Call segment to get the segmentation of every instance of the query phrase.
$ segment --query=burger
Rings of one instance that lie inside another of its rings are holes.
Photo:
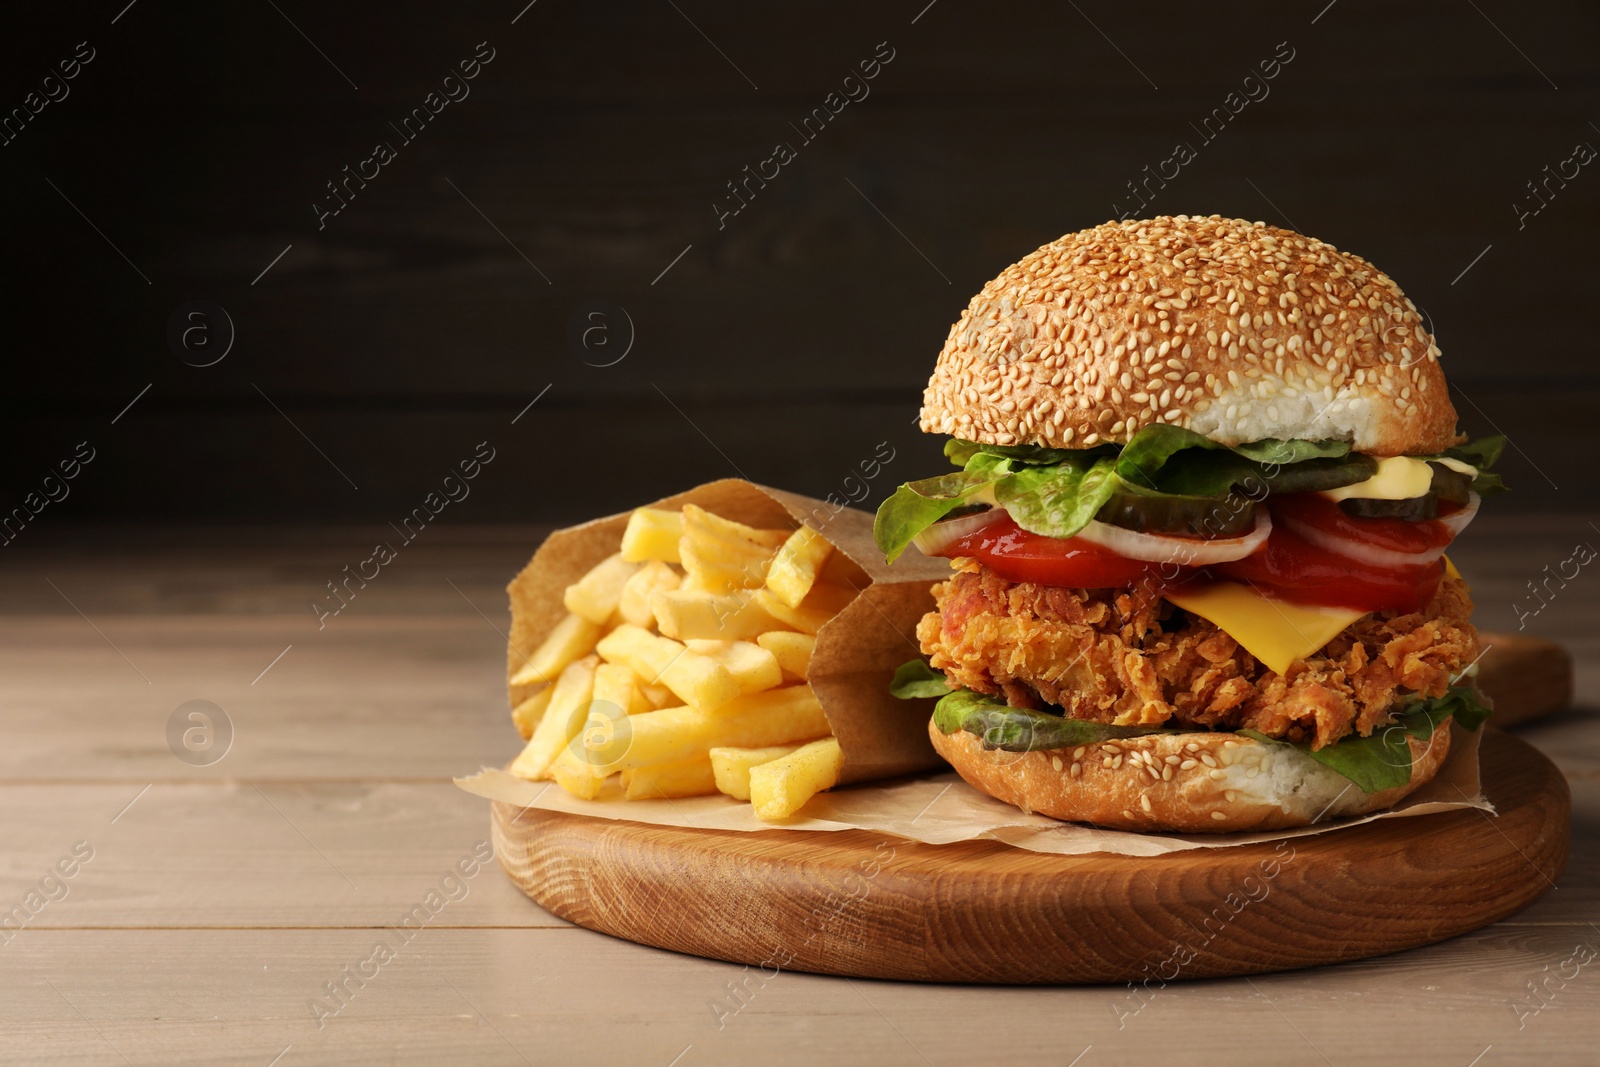
[[[1176,216],[1108,223],[1046,244],[986,284],[951,329],[923,398],[920,429],[945,436],[952,472],[900,486],[876,513],[875,540],[890,561],[912,546],[953,563],[916,633],[923,659],[902,666],[891,687],[898,697],[938,697],[928,729],[935,748],[974,788],[1027,811],[1129,831],[1220,832],[1285,828],[1385,809],[1433,778],[1450,750],[1451,724],[1474,731],[1489,713],[1473,681],[1480,649],[1468,586],[1443,553],[1501,482],[1491,471],[1504,440],[1460,435],[1429,326],[1392,280],[1365,260],[1289,230],[1223,217]]]

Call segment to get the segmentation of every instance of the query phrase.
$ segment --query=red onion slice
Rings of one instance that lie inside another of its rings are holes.
[[[1408,553],[1379,547],[1342,537],[1330,531],[1284,516],[1285,526],[1312,545],[1356,561],[1381,567],[1415,566],[1429,564],[1439,559],[1449,547],[1448,543],[1417,553]],[[1452,541],[1472,520],[1478,511],[1480,499],[1474,492],[1464,507],[1445,517],[1429,521],[1441,523],[1450,529]]]
[[[1254,553],[1264,545],[1272,530],[1272,519],[1265,508],[1257,508],[1255,528],[1248,534],[1232,538],[1208,539],[1179,537],[1135,531],[1097,521],[1090,521],[1077,536],[1128,559],[1188,566],[1202,566],[1241,559]]]

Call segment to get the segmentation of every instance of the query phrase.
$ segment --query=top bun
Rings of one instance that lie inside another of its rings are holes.
[[[948,336],[924,396],[920,428],[985,444],[1082,448],[1127,441],[1148,424],[1176,424],[1230,446],[1269,438],[1348,441],[1355,451],[1381,456],[1436,453],[1460,441],[1435,342],[1412,304],[1390,278],[1363,259],[1292,231],[1232,218],[1177,216],[1109,223],[1060,238],[1010,266],[974,297]]]

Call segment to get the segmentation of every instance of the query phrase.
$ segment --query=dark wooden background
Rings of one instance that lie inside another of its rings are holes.
[[[10,111],[84,40],[96,58],[0,152],[0,336],[5,347],[1,508],[10,509],[84,439],[97,457],[35,524],[80,520],[377,521],[400,518],[485,439],[497,456],[447,517],[464,521],[574,519],[732,473],[821,495],[834,491],[886,441],[896,456],[865,489],[873,504],[899,481],[939,471],[938,443],[913,428],[921,388],[950,323],[981,283],[1041,242],[1110,218],[1128,183],[1186,139],[1199,153],[1145,213],[1223,213],[1291,225],[1371,258],[1397,279],[1434,321],[1466,429],[1512,436],[1506,471],[1523,509],[1573,510],[1593,501],[1592,442],[1600,385],[1593,363],[1600,164],[1589,165],[1518,225],[1527,183],[1599,139],[1600,8],[1584,3],[1322,1],[1217,5],[1011,2],[737,4],[714,0],[310,4],[300,0],[205,5],[113,0],[14,14],[0,47],[0,109]],[[220,304],[237,328],[231,352],[212,367],[188,366],[167,342],[168,320],[190,300]],[[495,59],[407,146],[390,129],[486,40]],[[808,145],[791,130],[884,41],[894,60]],[[712,205],[781,138],[799,144],[798,156],[720,231]],[[1192,129],[1283,43],[1295,56],[1210,144]],[[311,204],[383,139],[399,155],[320,231]],[[585,350],[570,327],[598,301],[609,302],[611,348]]]

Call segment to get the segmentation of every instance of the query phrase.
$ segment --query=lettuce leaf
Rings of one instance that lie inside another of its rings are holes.
[[[961,471],[901,485],[879,508],[874,519],[874,540],[890,563],[897,559],[916,535],[965,503],[995,481],[996,476],[978,472]]]
[[[889,688],[894,695],[905,699],[940,696],[932,721],[946,735],[962,729],[981,738],[985,748],[1017,752],[1055,749],[1177,730],[1159,727],[1119,727],[1073,719],[1041,711],[1012,708],[999,698],[964,689],[952,689],[942,674],[918,659],[899,667]],[[1441,697],[1413,702],[1369,737],[1352,736],[1317,751],[1305,743],[1283,741],[1249,729],[1236,732],[1262,743],[1287,745],[1345,777],[1367,794],[1409,783],[1413,767],[1408,739],[1429,740],[1438,727],[1452,719],[1465,729],[1477,730],[1491,714],[1472,686],[1453,686]]]
[[[1102,457],[1086,470],[1073,463],[1049,467],[1027,467],[998,481],[995,487],[996,500],[1022,529],[1046,537],[1065,538],[1076,535],[1104,507],[1119,485],[1112,458]]]
[[[1453,685],[1442,697],[1417,701],[1395,716],[1389,725],[1377,729],[1368,737],[1353,736],[1318,750],[1312,749],[1309,744],[1269,738],[1254,731],[1237,731],[1243,735],[1262,742],[1291,745],[1305,755],[1342,775],[1368,793],[1405,785],[1411,779],[1412,765],[1408,737],[1429,740],[1438,726],[1451,717],[1468,731],[1478,729],[1490,714],[1490,709],[1481,703],[1474,687]]]
[[[1503,435],[1491,435],[1450,448],[1441,453],[1418,457],[1425,460],[1452,458],[1469,464],[1477,468],[1478,474],[1471,486],[1471,490],[1483,498],[1510,490],[1500,476],[1489,470],[1500,458],[1507,440]]]
[[[898,667],[889,686],[890,694],[901,699],[910,699],[947,696],[954,691],[943,674],[920,659],[914,659]]]
[[[1016,752],[1057,749],[1160,732],[1159,728],[1119,727],[1073,719],[1038,711],[1012,708],[997,698],[959,688],[941,699],[935,707],[932,721],[944,735],[963,730],[981,738],[984,748]]]
[[[874,524],[875,540],[891,563],[919,533],[989,490],[1019,526],[1033,533],[1061,539],[1076,535],[1120,489],[1137,493],[1210,498],[1221,504],[1243,495],[1257,501],[1269,494],[1320,491],[1361,482],[1376,473],[1377,460],[1351,451],[1348,443],[1334,440],[1303,441],[1269,439],[1228,447],[1190,430],[1165,424],[1142,428],[1126,445],[1076,450],[1027,445],[1003,446],[953,439],[946,442],[944,453],[961,471],[903,485],[880,506]],[[1482,496],[1505,490],[1498,476],[1486,470],[1499,456],[1505,443],[1502,437],[1487,437],[1423,459],[1456,458],[1472,464],[1480,470],[1472,488]]]
[[[1084,450],[1058,449],[1032,445],[1005,446],[982,444],[953,438],[944,445],[944,455],[957,466],[965,468],[974,456],[984,453],[1011,460],[1019,466],[1034,466],[1051,465],[1073,459],[1084,454],[1085,451],[1096,452],[1102,450]]]

